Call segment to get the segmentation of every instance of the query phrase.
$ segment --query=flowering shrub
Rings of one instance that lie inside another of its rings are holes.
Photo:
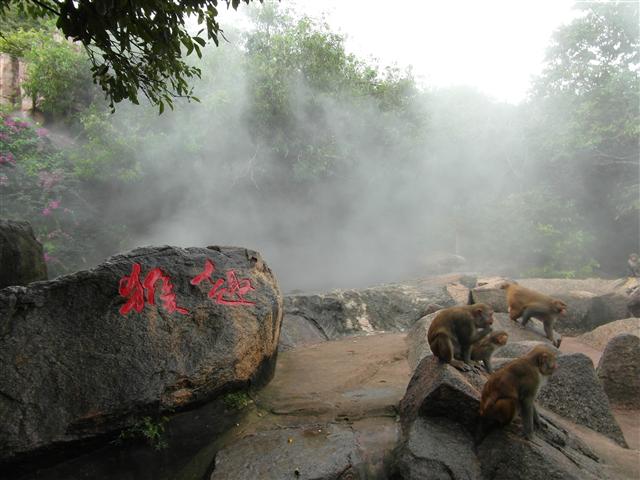
[[[74,171],[74,166],[65,152],[56,148],[50,137],[50,133],[27,120],[0,113],[0,217],[29,221],[44,249],[44,256],[51,277],[86,267],[92,260],[96,239],[109,239],[109,228],[96,222],[96,208],[82,196],[83,186]]]

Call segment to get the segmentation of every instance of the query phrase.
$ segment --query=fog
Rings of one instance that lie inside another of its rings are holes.
[[[281,100],[287,118],[274,115],[270,125],[269,109],[257,111],[256,93],[268,75],[251,70],[243,30],[227,29],[228,42],[217,48],[208,48],[202,63],[203,78],[194,85],[201,103],[178,102],[176,108],[158,117],[150,108],[121,105],[111,120],[117,130],[139,132],[131,153],[142,176],[111,192],[103,212],[106,223],[127,223],[130,232],[121,247],[168,244],[182,246],[233,245],[259,250],[275,273],[284,291],[318,291],[397,281],[445,271],[437,259],[456,253],[467,260],[451,268],[472,272],[519,274],[527,264],[543,264],[545,255],[517,225],[529,205],[526,197],[511,198],[543,183],[548,175],[536,165],[526,140],[531,128],[523,123],[529,107],[498,102],[471,87],[440,88],[413,84],[398,87],[401,107],[390,108],[380,102],[380,96],[341,93],[310,84],[309,77],[297,72],[283,77],[287,97]],[[388,75],[380,68],[378,80],[407,77],[401,69]]]

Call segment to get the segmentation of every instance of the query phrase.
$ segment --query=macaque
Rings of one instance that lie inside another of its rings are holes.
[[[431,350],[436,357],[462,371],[467,371],[474,367],[471,361],[471,349],[472,345],[490,333],[493,320],[493,309],[485,304],[475,304],[471,305],[451,307],[439,311],[429,327],[428,334],[428,339]],[[454,345],[459,345],[461,361],[454,357]]]
[[[513,282],[502,284],[500,288],[506,290],[508,309],[511,320],[515,321],[522,316],[522,327],[526,326],[531,317],[535,317],[543,322],[545,334],[555,347],[559,348],[561,341],[561,337],[555,341],[553,327],[558,316],[565,316],[567,311],[567,305],[562,301],[523,287]]]
[[[546,382],[557,366],[556,359],[556,353],[544,345],[538,345],[524,356],[511,362],[495,373],[490,376],[483,389],[480,404],[480,422],[477,440],[481,441],[492,427],[509,425],[519,410],[522,420],[524,437],[528,440],[532,439],[534,426],[540,426],[541,420],[534,404],[540,389]]]
[[[630,253],[628,260],[628,264],[630,272],[630,276],[635,277],[640,277],[640,258],[637,253],[632,253],[631,255]]]
[[[471,346],[471,359],[474,361],[482,361],[488,373],[493,373],[493,369],[491,363],[491,358],[495,350],[505,345],[508,339],[508,333],[505,331],[495,331],[486,336]],[[460,354],[458,350],[456,353],[455,358],[460,359]]]

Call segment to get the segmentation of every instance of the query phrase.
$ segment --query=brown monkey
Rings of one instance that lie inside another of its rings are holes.
[[[638,255],[639,254],[633,253],[631,255],[630,253],[628,260],[628,264],[630,272],[630,276],[635,277],[640,277],[640,259]]]
[[[462,371],[468,371],[473,367],[471,360],[471,346],[476,342],[491,332],[491,325],[493,321],[493,309],[485,304],[475,304],[473,305],[459,306],[447,308],[439,311],[430,326],[428,332],[428,339],[431,350],[436,357]],[[461,361],[454,358],[454,344],[459,345]]]
[[[522,419],[525,438],[531,441],[534,425],[539,426],[541,421],[534,403],[538,395],[540,389],[557,367],[556,358],[556,353],[548,347],[540,344],[524,356],[514,360],[498,371],[490,376],[483,389],[480,404],[479,441],[489,432],[489,430],[497,425],[502,426],[509,424],[513,419],[518,410]]]
[[[495,350],[507,343],[508,337],[508,333],[505,331],[496,331],[491,333],[472,345],[471,350],[471,360],[478,361],[482,360],[488,373],[493,373],[493,369],[491,363],[491,358]],[[456,352],[456,358],[460,359],[458,350]]]
[[[554,341],[554,336],[553,327],[558,316],[566,316],[567,305],[562,301],[523,287],[513,282],[509,282],[502,285],[501,288],[506,290],[508,309],[511,320],[515,321],[522,316],[522,326],[524,327],[532,317],[537,318],[543,322],[545,333],[548,339],[552,342],[554,346],[559,347],[561,342],[561,337]]]

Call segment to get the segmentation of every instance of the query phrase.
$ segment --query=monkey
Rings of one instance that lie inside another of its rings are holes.
[[[486,336],[471,346],[471,359],[475,361],[483,361],[485,368],[489,374],[493,373],[493,369],[491,363],[491,357],[496,350],[507,343],[508,337],[508,333],[505,331],[493,331],[487,336]],[[459,349],[456,349],[455,358],[461,359]]]
[[[629,296],[629,300],[627,304],[627,307],[630,315],[634,317],[640,317],[640,285],[635,285],[635,286],[628,288],[626,292]]]
[[[557,369],[556,353],[548,347],[543,345],[538,345],[525,355],[511,362],[490,376],[482,390],[479,413],[480,419],[476,440],[478,444],[493,427],[509,425],[518,410],[522,419],[524,437],[528,440],[532,439],[534,425],[539,428],[541,421],[534,403],[542,386],[544,386],[549,377]]]
[[[523,287],[514,282],[508,282],[503,284],[500,288],[506,290],[508,309],[511,320],[515,321],[522,316],[522,326],[524,327],[532,317],[537,318],[543,322],[545,334],[555,347],[559,348],[562,338],[555,340],[553,328],[556,320],[559,316],[565,316],[567,311],[567,305],[562,301]]]
[[[468,371],[474,366],[471,362],[471,346],[491,332],[491,326],[493,322],[493,309],[485,304],[476,304],[463,306],[450,307],[439,311],[429,327],[428,334],[428,339],[431,350],[436,357],[462,371]],[[454,341],[459,346],[462,362],[454,357]]]
[[[629,256],[628,260],[628,264],[630,272],[630,276],[635,277],[640,277],[640,257],[635,253],[631,253]]]

